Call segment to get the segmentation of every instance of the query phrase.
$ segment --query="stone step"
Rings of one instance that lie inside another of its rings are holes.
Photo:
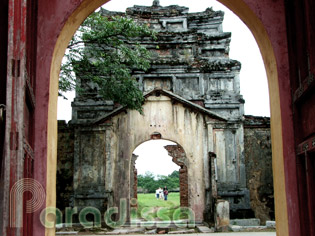
[[[230,225],[230,229],[234,232],[250,231],[257,231],[257,232],[262,230],[266,230],[268,228],[265,226],[242,226],[234,225]]]
[[[266,221],[266,227],[269,228],[275,229],[276,227],[276,222],[274,221]]]
[[[104,234],[109,235],[119,235],[136,234],[141,234],[145,233],[145,228],[141,228],[142,227],[138,228],[122,228],[114,229],[114,230],[110,232],[107,232]]]
[[[254,218],[250,218],[252,219],[230,219],[230,225],[247,226],[260,226],[260,219]]]
[[[57,234],[55,235],[76,235],[79,233],[76,231],[60,231],[55,233]]]
[[[200,233],[214,233],[215,229],[214,231],[214,228],[210,228],[206,226],[198,226],[196,227]]]

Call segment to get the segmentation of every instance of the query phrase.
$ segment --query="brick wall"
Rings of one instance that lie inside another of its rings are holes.
[[[168,154],[172,157],[172,161],[181,167],[179,171],[180,185],[180,206],[184,207],[188,207],[188,172],[187,167],[184,163],[185,158],[186,160],[186,155],[183,149],[183,148],[178,145],[169,145],[165,146],[165,148],[168,152]]]
[[[131,190],[130,194],[130,198],[136,198],[137,200],[137,171],[136,167],[135,162],[138,156],[134,154],[132,154],[131,166],[130,181],[130,190]]]

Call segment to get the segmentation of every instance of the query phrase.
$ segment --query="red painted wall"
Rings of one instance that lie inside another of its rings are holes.
[[[37,20],[38,18],[37,39],[37,50],[36,91],[35,95],[36,99],[35,118],[35,135],[34,143],[36,144],[34,148],[35,154],[34,170],[35,168],[34,178],[40,182],[45,189],[46,187],[46,174],[47,164],[46,160],[47,148],[47,129],[48,109],[49,89],[50,69],[54,47],[55,47],[56,41],[63,26],[70,15],[80,3],[81,1],[77,0],[67,1],[52,0],[46,1],[42,1],[38,0],[38,13]],[[39,220],[40,210],[34,213],[34,229],[33,236],[41,236],[45,234],[45,229],[41,224]]]
[[[7,36],[8,28],[8,2],[6,1],[1,1],[0,4],[0,26],[1,24],[0,33],[0,85],[0,104],[6,104],[6,84],[7,64],[7,59],[5,55],[7,55],[7,44],[8,34]],[[3,144],[4,140],[4,136],[2,134],[0,137],[0,163],[2,163]],[[0,122],[0,133],[4,132],[4,122],[1,124]],[[0,175],[1,173],[1,167],[0,169]]]
[[[6,104],[6,84],[7,64],[7,60],[6,56],[7,54],[8,22],[8,1],[1,1],[0,4],[0,104]],[[3,176],[4,167],[3,163],[4,155],[3,157],[4,147],[5,119],[1,120],[0,118],[0,176]],[[3,193],[3,187],[2,178],[0,181],[0,193]],[[0,203],[4,202],[3,201],[3,194],[1,194],[0,197]],[[3,212],[2,203],[0,206],[0,212]],[[0,222],[0,233],[1,231],[3,222]]]
[[[289,227],[289,231],[290,235],[301,235],[300,230],[300,220],[298,216],[299,208],[298,201],[296,171],[296,164],[295,145],[292,112],[292,105],[291,86],[289,78],[289,64],[287,40],[286,21],[284,1],[280,0],[263,0],[259,1],[251,0],[244,0],[251,8],[261,20],[264,25],[269,36],[275,53],[277,63],[279,86],[280,93],[281,113],[284,118],[282,121],[283,139],[283,143],[284,167],[286,171],[285,174],[287,197],[287,204]]]
[[[315,69],[315,50],[314,46],[315,34],[314,26],[315,22],[314,12],[315,8],[315,4],[313,0],[303,0],[299,1],[287,1],[286,6],[288,35],[290,74],[291,87],[293,96],[293,114],[295,133],[295,142],[298,151],[297,164],[298,175],[297,180],[299,184],[299,216],[301,224],[301,234],[315,236],[315,203],[314,205],[315,193],[314,187],[315,181],[315,170],[314,166],[315,160],[315,124],[314,120],[315,116],[315,81],[314,77]]]

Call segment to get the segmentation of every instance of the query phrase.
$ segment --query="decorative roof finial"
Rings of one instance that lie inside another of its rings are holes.
[[[160,1],[158,0],[154,0],[152,6],[156,7],[160,6]]]

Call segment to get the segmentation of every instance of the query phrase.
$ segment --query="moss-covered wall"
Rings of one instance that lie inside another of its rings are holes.
[[[247,187],[250,192],[250,202],[252,210],[254,211],[255,217],[260,219],[262,224],[264,224],[266,220],[274,219],[274,203],[273,184],[272,161],[271,143],[270,122],[270,118],[262,117],[246,116],[244,126],[244,149],[245,155],[246,175]]]

